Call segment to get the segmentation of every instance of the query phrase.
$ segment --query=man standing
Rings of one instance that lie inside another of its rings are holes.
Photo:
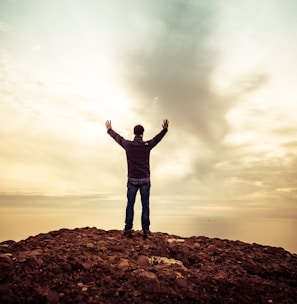
[[[127,202],[124,235],[131,237],[132,233],[134,213],[134,208],[135,200],[138,189],[140,189],[142,208],[141,223],[144,237],[148,237],[150,234],[149,225],[150,227],[150,215],[149,200],[151,183],[150,182],[150,152],[161,140],[167,132],[169,123],[166,118],[163,122],[161,132],[156,135],[153,139],[147,141],[143,141],[144,128],[140,125],[136,125],[134,128],[134,140],[126,140],[112,129],[111,121],[107,120],[105,124],[107,129],[107,133],[120,145],[125,149],[126,153],[128,169],[127,194]]]

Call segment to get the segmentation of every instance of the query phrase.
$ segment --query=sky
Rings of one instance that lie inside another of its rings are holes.
[[[71,0],[0,0],[0,197],[22,197],[21,203],[5,199],[0,200],[0,208],[20,207],[30,203],[24,197],[82,196],[93,197],[108,201],[125,199],[126,163],[124,151],[106,134],[105,121],[111,119],[113,128],[127,139],[133,139],[133,125],[142,124],[145,129],[144,138],[149,139],[159,132],[164,118],[169,119],[169,132],[151,154],[152,187],[151,196],[164,204],[162,208],[181,213],[185,210],[196,216],[216,214],[250,216],[259,218],[290,219],[297,227],[297,123],[297,71],[294,67],[297,50],[296,0],[234,1],[135,0],[119,1]]]

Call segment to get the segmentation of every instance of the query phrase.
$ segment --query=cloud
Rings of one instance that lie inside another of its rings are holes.
[[[233,84],[234,88],[238,88],[240,90],[240,94],[242,94],[256,91],[266,85],[269,80],[269,78],[268,74],[256,72],[254,73],[250,73],[241,78]]]
[[[95,1],[64,3],[56,19],[59,27],[51,27],[59,2],[45,6],[32,2],[19,18],[11,18],[11,28],[16,29],[17,36],[11,37],[15,47],[3,44],[10,51],[0,50],[1,104],[1,153],[6,157],[2,164],[2,171],[8,170],[7,163],[14,163],[15,170],[10,170],[12,188],[14,178],[27,170],[38,180],[38,172],[43,172],[44,188],[53,183],[63,185],[65,189],[85,187],[79,180],[83,177],[87,189],[99,187],[113,190],[126,176],[125,154],[105,134],[104,123],[106,119],[113,119],[115,129],[125,136],[132,136],[131,131],[134,124],[143,123],[146,130],[145,137],[154,136],[159,130],[163,117],[170,120],[169,132],[152,154],[152,174],[162,181],[162,185],[155,185],[155,194],[186,194],[202,197],[249,197],[273,191],[273,181],[268,181],[270,169],[278,176],[279,167],[273,162],[261,164],[261,159],[272,153],[276,156],[279,142],[284,143],[282,156],[294,157],[285,151],[294,149],[292,142],[294,135],[293,121],[280,123],[278,103],[272,111],[271,96],[257,93],[273,80],[271,70],[258,65],[258,45],[254,38],[257,24],[241,23],[237,15],[246,17],[240,6],[232,7],[232,18],[221,11],[223,6],[217,1],[174,1],[131,1],[127,4],[118,4],[115,0],[102,4]],[[228,92],[215,87],[215,80],[224,79],[225,74],[230,87]],[[234,50],[233,44],[239,40],[244,43]],[[282,189],[292,189],[290,182],[283,184]],[[31,18],[35,11],[40,12],[39,17]],[[250,30],[252,41],[245,39]],[[287,118],[288,111],[284,108],[282,115]],[[16,8],[14,16],[18,16],[20,8]],[[221,27],[225,37],[219,36]],[[265,181],[272,184],[267,189]],[[241,38],[242,25],[245,35]],[[226,16],[230,17],[226,25]]]
[[[22,69],[18,62],[13,60],[13,56],[9,57],[6,52],[1,59],[0,72],[2,83],[0,91],[1,102],[0,107],[1,124],[0,131],[0,153],[1,157],[0,168],[0,178],[1,190],[14,191],[14,189],[31,191],[50,192],[70,192],[89,191],[93,189],[101,189],[113,191],[109,181],[112,175],[109,171],[110,170],[108,159],[116,152],[108,151],[108,146],[102,144],[102,137],[106,138],[104,120],[101,127],[95,119],[96,114],[98,122],[101,117],[97,105],[98,100],[94,100],[87,95],[79,95],[68,87],[56,81],[43,84],[43,79],[30,72],[30,70]],[[113,178],[115,185],[120,177]]]
[[[8,32],[9,30],[9,25],[5,22],[6,21],[0,20],[0,32]]]
[[[224,194],[225,187],[229,192],[233,185],[239,191],[244,190],[244,195],[259,189],[251,183],[239,182],[230,184],[224,181],[229,177],[224,173],[225,169],[230,175],[229,160],[240,163],[242,155],[237,155],[238,149],[237,144],[225,142],[226,137],[232,130],[227,114],[247,96],[265,87],[270,79],[270,75],[260,68],[244,71],[233,83],[228,92],[223,93],[216,88],[213,81],[215,73],[220,66],[221,53],[214,40],[218,39],[217,28],[221,21],[220,8],[215,1],[205,3],[174,1],[159,4],[157,9],[147,11],[146,19],[150,24],[150,31],[144,31],[142,38],[140,29],[133,34],[133,49],[124,49],[122,72],[124,82],[128,90],[135,99],[134,110],[140,118],[146,120],[148,116],[152,120],[166,117],[171,121],[168,135],[157,149],[161,151],[154,159],[159,176],[166,178],[164,193],[174,184],[174,192],[186,192],[204,197],[237,195],[235,190]],[[164,165],[163,152],[170,151],[170,162],[167,158]],[[238,167],[238,179],[240,180],[240,167]],[[217,194],[214,188],[220,188]],[[242,115],[246,113],[244,109]]]
[[[288,203],[296,201],[296,187],[295,182],[297,175],[296,169],[297,156],[289,150],[283,152],[279,155],[275,154],[271,154],[266,150],[256,152],[250,151],[250,145],[242,145],[235,147],[230,147],[224,151],[224,162],[214,162],[211,172],[211,176],[208,180],[208,185],[212,184],[211,189],[213,193],[208,193],[213,197],[218,199],[222,197],[226,199],[235,200],[233,199],[252,201],[257,200],[261,200],[269,205],[269,200],[282,200]]]
[[[211,77],[216,64],[216,51],[212,45],[212,33],[215,22],[215,10],[211,5],[199,4],[193,1],[171,1],[160,7],[158,12],[151,16],[152,23],[155,28],[154,37],[149,47],[136,47],[135,51],[127,55],[125,73],[128,88],[136,95],[143,105],[139,111],[141,112],[152,105],[157,95],[159,110],[166,113],[171,120],[180,129],[191,134],[195,134],[195,138],[207,144],[212,145],[222,140],[228,129],[228,125],[224,117],[230,105],[226,99],[219,97],[212,91]]]

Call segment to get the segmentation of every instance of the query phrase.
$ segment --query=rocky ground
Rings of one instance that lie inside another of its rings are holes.
[[[221,303],[297,303],[297,256],[279,248],[226,240],[208,238],[201,236],[185,238],[164,233],[153,233],[148,239],[143,239],[141,232],[136,230],[132,239],[123,236],[121,231],[114,230],[106,231],[93,228],[67,229],[41,234],[18,242],[8,241],[0,243],[0,303],[106,303]]]

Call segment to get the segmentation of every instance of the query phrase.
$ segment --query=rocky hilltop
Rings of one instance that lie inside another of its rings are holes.
[[[154,233],[144,240],[140,231],[135,231],[132,238],[123,237],[122,231],[115,230],[107,231],[87,227],[72,230],[64,229],[34,236],[18,242],[8,241],[0,243],[0,303],[51,303],[140,303],[144,304],[157,303],[297,303],[297,256],[279,248],[199,236],[184,238],[164,233]]]

